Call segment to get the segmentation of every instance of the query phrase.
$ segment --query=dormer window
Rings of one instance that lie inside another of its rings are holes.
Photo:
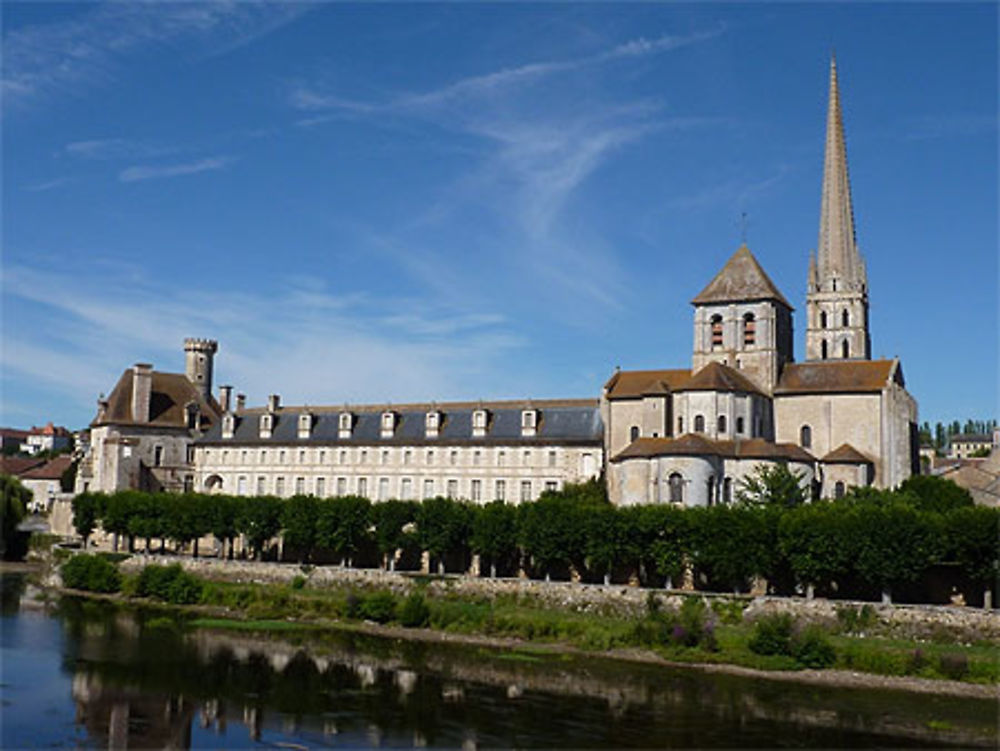
[[[192,401],[186,405],[186,422],[188,430],[194,430],[198,428],[200,423],[200,410],[198,404]],[[102,410],[106,410],[107,402],[101,402],[102,406]]]
[[[433,410],[426,413],[425,418],[425,434],[427,438],[434,438],[438,437],[442,421],[441,411]]]
[[[714,348],[723,346],[723,320],[721,314],[715,314],[710,318],[711,334],[711,346]]]
[[[340,413],[338,417],[338,437],[342,439],[350,438],[352,433],[354,422],[354,414],[345,411]]]
[[[269,412],[268,413],[262,414],[259,419],[259,438],[270,438],[272,434],[274,425],[274,415]]]
[[[382,413],[381,418],[381,438],[392,438],[394,433],[397,422],[397,414],[390,410]]]
[[[482,437],[486,435],[488,420],[488,412],[484,409],[477,409],[473,411],[472,418],[472,433],[473,437]]]
[[[223,415],[222,422],[222,439],[233,439],[235,428],[235,416],[231,413],[227,413]]]
[[[308,439],[311,435],[314,419],[313,415],[307,412],[299,415],[298,420],[298,439]]]
[[[532,409],[522,410],[521,419],[521,434],[525,437],[531,437],[537,435],[538,419],[538,410]]]

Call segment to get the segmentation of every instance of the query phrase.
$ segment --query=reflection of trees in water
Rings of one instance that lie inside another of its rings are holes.
[[[348,734],[354,741],[459,746],[464,744],[538,746],[553,745],[770,746],[791,734],[824,746],[863,745],[886,740],[942,741],[927,731],[928,706],[933,702],[935,719],[947,719],[957,726],[974,726],[963,700],[814,687],[590,659],[546,658],[335,633],[301,641],[206,631],[185,632],[157,612],[133,614],[80,601],[63,606],[61,615],[72,644],[66,667],[102,689],[86,717],[100,717],[95,737],[110,737],[112,707],[128,700],[130,733],[150,707],[167,707],[168,697],[186,697],[168,713],[177,725],[193,721],[223,734],[231,724],[245,725],[252,738],[267,728],[323,737]],[[166,729],[149,724],[143,732],[167,733]],[[171,742],[181,743],[185,737],[172,732]]]

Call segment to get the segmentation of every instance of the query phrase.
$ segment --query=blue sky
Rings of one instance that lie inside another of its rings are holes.
[[[81,4],[3,3],[2,424],[23,425],[50,419],[78,428],[92,419],[96,399],[134,361],[182,371],[184,336],[218,338],[217,383],[231,383],[257,404],[276,391],[287,404],[529,397],[595,397],[614,368],[689,367],[692,331],[690,302],[740,243],[740,214],[748,212],[748,244],[796,310],[796,355],[803,358],[805,270],[817,236],[829,54],[837,51],[859,244],[869,268],[873,356],[900,356],[923,421],[997,415],[997,6],[993,4],[495,4]]]

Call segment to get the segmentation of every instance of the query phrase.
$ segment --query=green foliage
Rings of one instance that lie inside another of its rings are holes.
[[[358,607],[358,614],[361,618],[383,624],[391,621],[395,618],[397,607],[397,598],[393,593],[387,590],[380,590],[364,597]]]
[[[856,546],[854,568],[861,577],[872,584],[890,590],[896,585],[914,581],[921,577],[927,568],[940,558],[940,523],[938,515],[922,513],[910,505],[898,501],[883,505],[875,506],[850,516],[848,533]]]
[[[634,517],[634,523],[629,527],[637,530],[639,557],[649,571],[653,571],[676,582],[683,573],[686,553],[691,541],[691,518],[687,516],[685,510],[667,505],[642,506],[628,507],[620,512],[626,515]]]
[[[836,607],[836,613],[841,629],[846,633],[851,633],[855,634],[868,632],[878,623],[878,617],[874,608],[867,604],[857,608],[849,605]]]
[[[915,506],[921,510],[942,513],[946,513],[957,509],[971,507],[975,505],[970,493],[965,489],[960,487],[949,479],[928,475],[913,475],[902,482],[899,488],[900,492],[913,498]]]
[[[387,500],[373,506],[372,511],[373,520],[375,525],[375,540],[377,548],[383,556],[392,556],[396,550],[406,548],[411,544],[415,543],[414,536],[411,532],[404,531],[404,527],[416,521],[419,504],[413,501]]]
[[[3,554],[5,558],[17,548],[17,526],[25,516],[28,505],[32,497],[31,491],[23,487],[17,478],[7,475],[0,475],[0,490],[2,494],[0,501],[0,528],[2,535]]]
[[[736,491],[737,501],[742,505],[752,507],[765,507],[792,508],[803,504],[808,498],[807,490],[803,485],[804,474],[793,473],[783,464],[775,465],[759,465],[753,472],[738,483]]]
[[[345,496],[322,501],[318,507],[317,522],[317,539],[320,544],[347,558],[352,558],[370,538],[370,530],[372,518],[372,503],[366,498],[355,496]]]
[[[175,604],[193,604],[200,601],[204,587],[200,580],[184,571],[178,563],[167,566],[150,565],[143,568],[138,577],[135,589],[135,594],[143,597],[150,597]]]
[[[73,525],[75,530],[83,539],[85,545],[96,527],[101,514],[101,497],[91,493],[82,493],[73,498],[71,505],[73,513]]]
[[[773,533],[772,516],[766,508],[744,508],[721,506],[686,509],[691,528],[691,557],[696,569],[706,575],[711,586],[731,591],[746,590],[751,577],[758,575],[766,576],[773,567],[773,558],[776,546]]]
[[[256,558],[261,559],[266,543],[277,535],[281,528],[281,520],[282,500],[273,496],[255,496],[242,499],[238,505],[235,520],[235,524],[237,531],[245,536]]]
[[[790,655],[792,634],[794,622],[792,616],[786,613],[779,613],[764,616],[756,621],[748,642],[749,649],[756,654],[765,655]]]
[[[543,572],[560,565],[576,565],[582,568],[585,547],[587,542],[586,532],[588,516],[607,506],[606,497],[594,489],[592,482],[579,485],[567,485],[563,492],[544,492],[536,502],[519,505],[518,537],[522,549]]]
[[[851,570],[855,554],[855,541],[851,533],[853,525],[849,518],[858,512],[853,508],[839,503],[816,502],[783,514],[778,524],[778,544],[781,552],[786,558],[797,579],[804,584],[825,585],[841,577]]]
[[[417,538],[421,548],[435,556],[442,556],[464,550],[470,533],[471,514],[469,504],[442,497],[437,497],[422,501],[417,511]]]
[[[280,514],[282,533],[286,544],[301,551],[301,561],[307,560],[317,543],[317,525],[319,500],[312,496],[296,495],[284,502]]]
[[[944,516],[942,520],[944,560],[958,563],[963,571],[975,582],[984,587],[996,582],[1000,576],[1000,509],[980,506],[968,508],[959,508]]]
[[[509,562],[516,558],[517,553],[518,515],[517,508],[502,501],[494,501],[476,509],[471,522],[470,547],[473,552],[497,562]]]
[[[121,588],[122,578],[115,565],[103,557],[91,555],[81,554],[69,559],[62,567],[61,572],[64,586],[73,589],[104,593],[118,592]]]
[[[290,582],[290,587],[295,590],[301,590],[305,588],[307,581],[305,577],[300,575],[296,575]]]
[[[802,665],[809,668],[820,669],[832,666],[836,661],[836,652],[825,632],[818,626],[813,625],[807,627],[793,637],[791,646],[792,650],[792,656]]]
[[[397,619],[402,626],[412,628],[425,626],[428,622],[430,615],[430,610],[422,593],[418,592],[413,592],[399,605],[397,613]]]

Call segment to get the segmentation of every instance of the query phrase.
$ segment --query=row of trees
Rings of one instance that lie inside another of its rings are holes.
[[[377,503],[355,496],[321,499],[305,495],[290,498],[147,494],[129,491],[112,495],[81,494],[73,501],[77,532],[87,538],[98,524],[114,535],[137,538],[164,538],[197,551],[197,539],[211,533],[219,542],[219,553],[232,555],[234,538],[242,534],[252,554],[260,558],[278,535],[303,564],[332,555],[348,566],[379,560],[382,567],[393,569],[400,553],[428,553],[443,572],[445,559],[467,565],[470,554],[480,555],[484,571],[512,573],[521,567],[534,577],[567,576],[574,570],[586,581],[638,577],[643,584],[678,583],[688,568],[695,572],[698,586],[719,590],[744,590],[753,577],[763,577],[779,592],[805,586],[829,593],[864,586],[885,592],[919,581],[936,563],[958,564],[967,580],[985,589],[1000,575],[1000,510],[974,506],[967,493],[950,482],[928,477],[910,478],[899,491],[856,490],[840,501],[804,504],[798,486],[779,471],[769,471],[743,486],[737,505],[686,509],[663,505],[618,508],[609,504],[599,482],[572,486],[515,507],[498,501],[481,506],[439,497],[421,502],[393,500]]]
[[[949,446],[953,436],[959,434],[990,434],[997,425],[996,419],[982,420],[969,419],[962,423],[957,420],[947,423],[938,422],[932,427],[930,423],[926,421],[919,428],[921,444],[933,446],[936,450],[943,451]]]

